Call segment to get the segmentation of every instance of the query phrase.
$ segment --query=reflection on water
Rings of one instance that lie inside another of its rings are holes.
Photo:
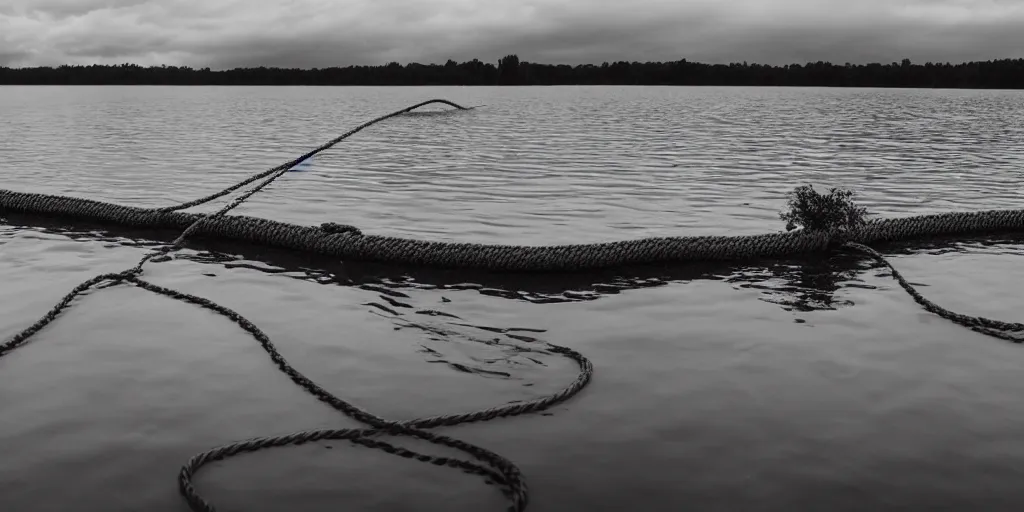
[[[577,348],[596,363],[595,382],[579,398],[539,416],[454,428],[450,434],[509,456],[523,469],[534,493],[531,512],[609,511],[954,510],[1016,511],[1024,501],[1020,480],[1024,350],[991,340],[921,310],[881,268],[858,255],[835,253],[807,259],[727,265],[650,266],[554,276],[497,274],[342,262],[265,248],[208,242],[192,244],[174,260],[146,267],[147,279],[230,306],[265,329],[289,360],[319,384],[388,418],[403,419],[475,409],[542,396],[563,387],[576,369],[545,342]],[[0,188],[80,196],[139,206],[163,206],[205,195],[290,158],[379,114],[438,96],[487,109],[399,116],[322,155],[311,172],[288,174],[237,213],[308,225],[332,221],[384,235],[488,243],[561,244],[656,236],[761,233],[783,229],[776,214],[795,184],[853,188],[871,212],[887,216],[1021,206],[1023,103],[1019,92],[700,88],[12,88],[0,97]],[[351,426],[274,372],[264,353],[215,315],[123,285],[83,298],[31,343],[0,361],[0,510],[180,511],[172,476],[184,459],[219,443],[316,427]],[[477,481],[359,450],[315,444],[245,457],[204,474],[198,484],[227,510],[396,510],[445,506],[453,510],[498,510],[505,504]],[[12,216],[0,222],[0,339],[22,329],[88,276],[133,266],[144,250],[179,234],[81,225]],[[1013,321],[1019,310],[1021,239],[944,240],[880,247],[925,295],[955,311]]]
[[[855,306],[851,299],[836,293],[849,288],[876,289],[862,277],[867,270],[880,269],[877,276],[889,276],[888,270],[857,252],[840,252],[789,260],[776,260],[747,263],[702,263],[682,265],[644,265],[597,271],[556,274],[497,273],[488,271],[427,268],[363,262],[344,262],[322,256],[232,242],[194,239],[174,258],[229,269],[242,268],[322,285],[354,287],[377,294],[376,299],[363,303],[370,313],[390,320],[396,330],[417,329],[424,341],[419,350],[431,363],[443,363],[453,370],[488,377],[513,378],[507,368],[519,365],[546,365],[537,355],[552,356],[541,337],[545,329],[477,325],[443,309],[445,291],[474,291],[482,295],[535,304],[550,304],[593,301],[627,291],[699,280],[723,281],[739,289],[757,290],[763,302],[779,305],[784,311],[809,312]],[[87,228],[28,215],[12,214],[5,220],[11,228],[60,236],[86,243],[102,242],[107,247],[155,247],[172,239],[175,233],[95,224]],[[987,251],[1002,254],[1024,255],[1024,234],[1018,237],[964,239],[940,238],[885,245],[889,254],[943,254]],[[403,289],[439,292],[442,305],[418,307]],[[474,348],[467,350],[459,348],[468,343]],[[917,288],[928,285],[911,281]]]

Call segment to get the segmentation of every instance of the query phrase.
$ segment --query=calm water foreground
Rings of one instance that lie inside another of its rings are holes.
[[[326,388],[390,419],[467,411],[550,393],[575,377],[574,364],[542,350],[541,340],[571,346],[595,361],[595,381],[583,394],[547,415],[532,415],[442,431],[501,453],[520,465],[532,489],[532,511],[1019,510],[1024,502],[1024,347],[981,336],[923,311],[884,272],[852,257],[731,267],[638,269],[599,275],[548,277],[478,275],[347,264],[253,248],[194,246],[174,261],[147,266],[148,280],[215,300],[257,321],[295,366]],[[196,198],[293,157],[370,118],[435,96],[485,108],[469,112],[408,115],[366,130],[322,156],[310,172],[289,174],[236,212],[305,224],[332,221],[357,225],[366,232],[441,240],[536,244],[597,241],[666,235],[777,232],[785,193],[797,184],[850,187],[870,210],[883,216],[1024,206],[1024,94],[1011,92],[705,88],[0,88],[0,188],[66,194],[149,207]],[[91,293],[27,345],[0,360],[0,511],[184,511],[174,480],[180,465],[199,450],[253,436],[356,425],[292,385],[248,335],[211,313],[122,285]],[[338,442],[271,450],[215,464],[197,477],[198,488],[222,510],[503,510],[505,498],[477,478]],[[130,267],[154,241],[150,236],[15,218],[0,221],[0,341],[28,326],[76,284],[96,274]],[[1024,242],[967,240],[886,249],[896,265],[931,299],[962,313],[1021,321]]]

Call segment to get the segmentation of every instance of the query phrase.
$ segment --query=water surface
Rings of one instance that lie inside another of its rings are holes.
[[[613,510],[1018,510],[1024,498],[1022,347],[981,336],[923,311],[880,268],[848,255],[727,267],[642,268],[573,276],[515,276],[375,266],[225,244],[195,244],[171,262],[147,265],[146,279],[217,301],[256,321],[294,365],[323,386],[387,418],[401,419],[471,410],[549,394],[575,377],[574,364],[544,349],[544,341],[570,346],[591,357],[597,369],[593,384],[573,401],[540,414],[443,430],[514,459],[528,478],[534,511]],[[318,158],[314,171],[288,174],[236,212],[304,224],[330,221],[356,225],[365,232],[438,240],[534,244],[587,242],[682,234],[736,234],[778,231],[785,192],[800,184],[849,187],[879,216],[1024,207],[1020,183],[1024,161],[1024,94],[992,91],[609,87],[507,88],[326,88],[0,87],[0,188],[64,194],[148,207],[197,198],[294,157],[370,118],[437,96],[482,109],[401,116],[364,131]],[[179,467],[195,453],[233,440],[305,429],[356,425],[292,385],[252,339],[220,316],[133,288],[120,286],[92,292],[21,349],[0,360],[0,510],[187,511],[174,480]],[[503,497],[477,478],[339,443],[321,443],[258,453],[215,464],[197,477],[197,486],[222,510],[503,510]],[[157,235],[12,216],[0,223],[0,339],[7,339],[39,317],[76,284],[98,273],[123,270],[156,244]],[[929,298],[962,313],[1019,321],[1022,239],[949,241],[886,248],[894,262]]]

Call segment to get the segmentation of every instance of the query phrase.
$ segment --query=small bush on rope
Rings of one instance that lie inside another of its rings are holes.
[[[835,228],[848,229],[865,224],[866,209],[858,206],[852,200],[854,192],[833,187],[827,195],[820,194],[810,185],[803,185],[795,188],[789,195],[788,204],[790,210],[780,213],[781,220],[786,221],[786,230],[789,231],[801,227],[806,230],[827,230]]]

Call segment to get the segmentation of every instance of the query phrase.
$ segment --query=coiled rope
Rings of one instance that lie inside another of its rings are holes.
[[[171,243],[149,252],[133,267],[121,272],[98,275],[76,286],[40,319],[0,346],[0,357],[23,345],[67,308],[76,297],[102,283],[128,283],[153,292],[202,307],[227,317],[255,338],[280,370],[294,382],[318,399],[370,428],[308,430],[280,436],[255,438],[218,447],[192,457],[182,468],[178,477],[179,489],[192,511],[211,512],[217,509],[198,493],[192,481],[194,474],[206,464],[240,454],[270,448],[324,440],[348,440],[356,444],[382,450],[388,453],[436,465],[461,469],[467,472],[487,477],[502,486],[511,502],[507,511],[524,511],[528,503],[528,488],[518,467],[505,457],[484,448],[449,437],[426,431],[432,428],[484,421],[540,411],[571,398],[587,385],[593,375],[593,365],[586,357],[570,348],[549,344],[549,350],[574,360],[581,369],[576,379],[559,392],[540,398],[462,414],[441,415],[405,421],[387,420],[338,397],[315,383],[289,364],[264,332],[237,312],[204,298],[163,287],[138,278],[145,264],[180,249],[186,238],[209,220],[219,218],[264,188],[299,162],[336,144],[355,133],[371,125],[431,103],[443,103],[462,110],[469,109],[445,100],[431,100],[379,117],[360,126],[294,160],[258,174],[242,182],[210,196],[172,207],[153,210],[159,216],[210,201],[262,178],[268,178],[216,212],[198,217]],[[379,440],[380,435],[408,436],[462,451],[479,462],[423,454]],[[332,230],[345,231],[334,226]]]
[[[144,209],[75,198],[0,190],[0,213],[7,211],[71,217],[141,227],[172,227],[185,229],[173,242],[147,253],[136,266],[121,272],[99,275],[78,285],[39,320],[0,346],[0,357],[22,345],[64,311],[77,296],[103,282],[126,283],[216,312],[234,321],[257,340],[280,370],[312,395],[369,428],[309,430],[281,436],[256,438],[221,446],[194,456],[180,469],[179,489],[193,511],[209,512],[216,509],[199,495],[191,481],[196,471],[210,462],[262,449],[330,439],[345,440],[407,458],[459,469],[489,478],[502,486],[510,500],[509,511],[524,511],[528,502],[527,486],[518,468],[510,460],[483,448],[426,430],[434,428],[536,412],[569,399],[583,389],[592,378],[593,365],[585,356],[569,348],[550,344],[550,351],[574,360],[581,369],[575,380],[562,390],[546,397],[464,414],[444,415],[404,421],[389,421],[336,396],[301,374],[285,360],[265,333],[235,311],[203,298],[155,285],[139,278],[146,261],[157,261],[180,249],[189,235],[213,236],[321,253],[350,259],[512,271],[559,271],[601,268],[631,264],[769,258],[835,249],[849,249],[865,254],[888,267],[899,284],[925,309],[980,333],[1019,343],[1022,339],[1009,333],[1024,331],[1024,325],[953,313],[922,297],[882,255],[864,243],[897,241],[929,236],[1024,230],[1024,210],[996,210],[968,213],[961,212],[892,219],[874,219],[856,227],[732,237],[666,237],[607,243],[539,247],[432,242],[366,235],[355,227],[328,222],[318,227],[299,226],[249,217],[224,215],[305,159],[325,150],[369,126],[427,104],[442,103],[464,111],[469,109],[445,100],[430,100],[374,119],[293,160],[250,177],[215,194],[171,207]],[[421,454],[377,439],[382,435],[409,436],[463,451],[478,462]],[[262,182],[213,214],[197,215],[178,211],[208,202],[265,178]]]

